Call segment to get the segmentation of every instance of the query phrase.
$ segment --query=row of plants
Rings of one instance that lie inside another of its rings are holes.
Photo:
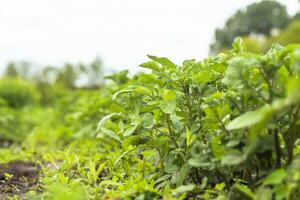
[[[52,111],[47,111],[43,119],[50,118],[46,125],[42,122],[31,132],[21,144],[21,149],[11,145],[11,153],[30,160],[37,161],[42,167],[40,178],[41,188],[27,192],[30,199],[133,199],[139,200],[156,199],[222,199],[277,200],[285,199],[296,200],[300,195],[300,162],[299,151],[300,123],[299,119],[300,103],[300,45],[281,46],[276,44],[264,55],[248,53],[242,39],[237,39],[233,45],[233,49],[227,54],[220,54],[202,61],[186,60],[180,67],[165,57],[148,56],[150,60],[140,66],[148,69],[129,78],[127,70],[108,77],[113,82],[97,91],[77,91],[57,101]]]
[[[98,123],[98,137],[103,138],[109,137],[115,141],[115,149],[123,149],[122,153],[114,163],[123,172],[125,177],[138,176],[142,181],[146,177],[154,180],[154,188],[168,193],[170,189],[176,188],[173,192],[175,196],[185,192],[192,198],[215,199],[273,199],[297,199],[299,195],[299,160],[298,156],[299,118],[300,82],[299,78],[300,62],[300,49],[298,45],[292,45],[285,47],[274,45],[266,55],[259,55],[248,53],[242,40],[238,39],[233,45],[233,49],[230,55],[219,55],[200,62],[193,60],[186,60],[182,66],[177,66],[166,58],[149,56],[151,61],[145,63],[140,66],[151,69],[151,73],[138,74],[121,86],[119,91],[112,96],[112,101],[119,103],[119,110],[111,112]],[[137,172],[131,169],[136,165]],[[156,198],[163,197],[157,194]]]

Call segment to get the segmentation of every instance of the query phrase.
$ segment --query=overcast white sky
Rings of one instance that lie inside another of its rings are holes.
[[[223,25],[226,19],[238,9],[246,6],[255,0],[25,0],[0,0],[0,68],[10,60],[28,60],[42,65],[47,64],[60,65],[65,62],[88,62],[98,56],[104,60],[105,68],[117,70],[128,69],[135,71],[140,63],[147,61],[146,54],[168,57],[178,64],[186,59],[195,58],[200,59],[208,55],[208,49],[213,37],[213,33],[216,27]],[[292,14],[299,9],[299,0],[282,0]]]

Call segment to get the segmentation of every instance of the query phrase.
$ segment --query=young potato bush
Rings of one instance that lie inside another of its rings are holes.
[[[107,77],[114,82],[98,91],[70,91],[63,96],[56,98],[51,108],[42,107],[36,109],[34,114],[40,118],[41,123],[22,143],[19,153],[39,162],[42,168],[39,182],[42,186],[40,190],[28,192],[28,199],[104,199],[145,200],[156,199],[173,200],[177,199],[222,200],[298,200],[300,195],[300,76],[300,45],[289,45],[285,47],[275,45],[264,55],[248,53],[242,40],[238,39],[233,45],[233,49],[227,54],[223,54],[200,61],[188,60],[179,66],[165,57],[148,56],[150,60],[140,65],[149,71],[139,73],[130,78],[127,70]],[[33,109],[9,109],[19,114],[32,114]],[[8,111],[4,110],[0,117],[0,124],[3,118],[9,118]],[[5,107],[6,98],[2,97],[5,101],[0,104]],[[8,155],[7,151],[1,153],[0,148],[0,155]]]
[[[112,97],[112,101],[118,105],[118,109],[109,112],[98,123],[98,138],[105,140],[111,138],[114,149],[121,149],[119,156],[112,158],[114,166],[122,177],[139,177],[134,180],[149,179],[149,185],[153,180],[155,191],[162,192],[154,198],[161,199],[165,192],[178,199],[182,193],[193,199],[274,199],[297,199],[300,194],[300,186],[298,152],[298,143],[300,136],[300,119],[299,115],[300,105],[300,45],[291,45],[284,47],[275,44],[266,55],[260,55],[248,53],[242,40],[238,39],[233,45],[233,49],[229,55],[223,54],[200,61],[192,60],[185,61],[182,66],[178,66],[166,58],[149,56],[150,60],[140,66],[150,69],[150,73],[140,73],[127,81],[119,85],[119,89]],[[121,183],[131,178],[119,180]],[[116,197],[122,193],[115,193]]]

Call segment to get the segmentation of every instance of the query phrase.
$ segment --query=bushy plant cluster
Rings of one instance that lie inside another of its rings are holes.
[[[0,143],[10,141],[22,141],[26,135],[33,127],[32,117],[26,117],[27,113],[23,113],[23,108],[27,106],[34,105],[38,102],[39,95],[32,83],[18,78],[4,78],[0,80]]]
[[[6,78],[4,78],[0,80],[0,98],[2,103],[0,103],[1,104],[5,104],[5,103],[9,106],[13,108],[20,108],[28,104],[30,104],[36,102],[38,98],[38,94],[33,84],[22,79]]]
[[[112,101],[118,104],[117,108],[101,119],[98,125],[98,137],[104,140],[110,138],[114,141],[115,149],[122,149],[120,156],[114,160],[114,166],[123,173],[122,177],[136,177],[136,180],[153,180],[153,187],[159,191],[167,191],[174,188],[173,194],[178,197],[185,191],[190,198],[217,199],[297,199],[299,195],[299,168],[298,147],[299,135],[300,65],[300,48],[297,44],[284,47],[275,44],[266,55],[259,55],[246,53],[244,44],[241,40],[237,40],[230,55],[221,55],[198,62],[194,60],[186,60],[182,66],[177,66],[166,58],[149,56],[150,60],[140,66],[151,69],[151,73],[141,73],[121,85],[119,91],[112,96]],[[161,194],[156,194],[156,198],[162,198]]]
[[[254,200],[298,200],[300,195],[300,158],[299,154],[300,122],[300,45],[279,46],[274,44],[266,55],[247,53],[243,40],[237,39],[230,53],[208,58],[202,61],[186,60],[180,67],[164,57],[148,56],[150,60],[140,65],[149,71],[139,73],[130,78],[127,71],[107,77],[114,82],[97,91],[78,91],[72,96],[60,99],[55,108],[56,112],[44,110],[43,119],[48,119],[34,130],[21,145],[21,149],[13,150],[13,158],[18,159],[38,160],[42,168],[40,175],[41,189],[29,191],[27,197],[33,199],[130,199],[140,200],[161,199],[176,199],[233,200],[237,199]],[[0,157],[10,153],[0,151]]]

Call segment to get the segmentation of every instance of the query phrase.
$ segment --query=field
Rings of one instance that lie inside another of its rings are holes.
[[[18,78],[1,78],[0,83],[0,189],[1,199],[49,199],[58,200],[95,199],[118,200],[128,199],[141,200],[159,199],[170,200],[176,199],[233,200],[297,200],[300,196],[300,115],[300,45],[290,45],[286,46],[274,45],[265,55],[248,53],[242,39],[237,39],[228,53],[219,54],[201,61],[187,60],[180,65],[175,64],[165,57],[148,56],[150,60],[140,65],[148,71],[129,76],[127,70],[107,77],[110,82],[98,89],[83,89],[69,90],[52,87],[44,87],[42,94],[36,83]]]

